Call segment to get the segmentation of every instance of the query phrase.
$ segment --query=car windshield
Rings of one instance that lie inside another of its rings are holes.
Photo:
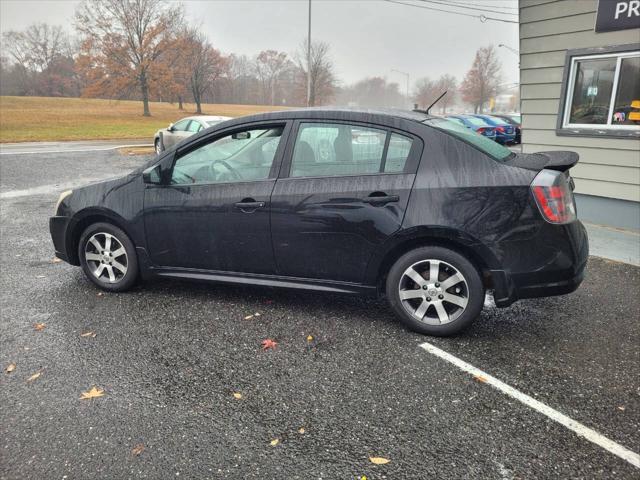
[[[519,124],[521,123],[521,116],[519,115],[508,115],[508,117]]]
[[[470,144],[489,156],[498,161],[505,161],[514,154],[507,148],[456,123],[440,118],[432,118],[424,121],[423,123],[432,127],[450,134]]]

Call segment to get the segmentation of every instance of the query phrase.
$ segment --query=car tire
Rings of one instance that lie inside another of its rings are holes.
[[[156,138],[154,142],[154,149],[157,155],[158,154],[159,155],[164,150],[162,142],[160,138]]]
[[[135,248],[131,240],[123,230],[109,223],[101,222],[90,225],[81,235],[78,248],[78,254],[82,268],[87,278],[101,289],[112,292],[121,292],[130,289],[135,283],[138,277],[138,263]]]
[[[390,269],[386,282],[386,294],[390,305],[403,324],[413,331],[434,336],[447,336],[455,334],[467,327],[479,316],[484,304],[485,291],[479,271],[467,258],[455,251],[443,247],[429,246],[411,250],[399,258]]]

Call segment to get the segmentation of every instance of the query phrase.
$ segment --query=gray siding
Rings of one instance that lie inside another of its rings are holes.
[[[565,149],[579,152],[581,161],[572,171],[576,184],[576,193],[640,202],[640,140],[604,138],[558,136],[555,131],[560,104],[560,97],[567,49],[572,49],[636,43],[640,40],[640,31],[634,30],[600,33],[594,31],[597,0],[520,0],[520,33],[521,107],[523,123],[523,152]]]

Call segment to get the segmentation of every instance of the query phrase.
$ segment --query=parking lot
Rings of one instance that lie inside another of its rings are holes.
[[[625,460],[472,375],[419,347],[426,342],[454,355],[635,453],[640,450],[640,268],[591,257],[584,285],[573,295],[519,302],[506,309],[487,308],[472,328],[457,337],[440,340],[405,331],[383,301],[336,295],[163,281],[139,285],[131,294],[101,294],[76,267],[54,261],[47,221],[59,192],[79,184],[126,173],[149,157],[121,155],[115,151],[17,154],[0,156],[0,280],[1,294],[0,395],[0,479],[39,478],[337,478],[637,478],[640,470]],[[94,386],[104,390],[103,396],[86,401],[79,397]],[[269,337],[277,342],[275,349],[263,350],[260,343]],[[370,462],[370,456],[391,460],[382,466]]]

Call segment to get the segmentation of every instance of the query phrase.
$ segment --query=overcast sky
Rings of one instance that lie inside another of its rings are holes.
[[[404,91],[406,78],[390,70],[409,72],[412,84],[419,77],[428,76],[434,79],[445,73],[450,73],[461,79],[472,63],[476,49],[480,46],[504,44],[518,49],[518,25],[475,18],[401,5],[380,0],[312,0],[312,38],[325,41],[330,44],[337,75],[345,85],[367,76],[382,76],[399,83]],[[307,0],[183,0],[187,15],[191,22],[201,26],[215,46],[224,52],[252,55],[264,49],[274,49],[292,53],[307,35]],[[73,14],[79,2],[75,0],[0,0],[0,27],[1,31],[22,29],[35,22],[57,23],[73,33]],[[518,57],[503,47],[497,50],[503,65],[503,82],[518,82]],[[455,0],[468,6],[486,5],[487,10],[495,6],[513,8],[497,10],[515,13],[518,0]],[[449,10],[455,10],[443,0],[431,3],[414,0],[397,0],[405,2]],[[516,17],[484,12],[486,16],[515,19]],[[482,13],[467,9],[455,9],[459,12],[474,14]]]

